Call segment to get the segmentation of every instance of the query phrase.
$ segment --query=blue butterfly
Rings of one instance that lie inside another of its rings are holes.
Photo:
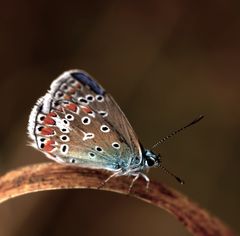
[[[162,166],[160,155],[155,153],[151,150],[146,149],[142,146],[129,122],[120,108],[111,95],[104,90],[89,74],[81,70],[71,70],[65,72],[52,82],[50,89],[44,96],[39,99],[33,108],[29,117],[28,132],[29,136],[32,140],[32,146],[44,153],[49,158],[60,163],[90,168],[111,170],[112,174],[104,181],[103,185],[113,177],[121,176],[125,175],[134,177],[129,189],[130,191],[135,181],[141,176],[146,180],[148,187],[149,179],[145,173],[149,168],[156,167],[160,167],[173,176],[181,183],[184,183],[181,179],[167,170]],[[199,121],[203,117],[201,116],[188,125],[172,133],[168,136],[158,142],[153,148],[175,134],[189,126]]]

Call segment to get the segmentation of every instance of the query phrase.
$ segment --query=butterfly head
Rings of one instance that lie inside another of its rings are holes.
[[[158,154],[156,154],[149,150],[145,150],[143,154],[143,158],[144,162],[143,163],[145,168],[158,167],[159,167],[161,162],[160,159],[160,155]]]
[[[184,181],[176,175],[168,170],[165,166],[163,166],[161,162],[162,162],[160,158],[161,157],[160,154],[156,154],[149,150],[145,150],[143,153],[143,164],[145,169],[147,169],[153,167],[160,167],[163,171],[169,175],[170,175],[176,179],[180,184],[184,184]]]

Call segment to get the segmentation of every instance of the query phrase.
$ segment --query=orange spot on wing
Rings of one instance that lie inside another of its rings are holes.
[[[88,107],[84,106],[80,107],[82,108],[83,112],[88,113],[92,112],[92,110]]]
[[[44,124],[53,125],[56,123],[51,117],[52,116],[47,115],[44,119]]]
[[[51,112],[46,116],[57,117],[57,114],[55,112]]]
[[[41,130],[41,134],[44,135],[53,135],[54,134],[54,130],[52,128],[48,127],[43,127]]]
[[[73,103],[68,104],[66,107],[69,111],[70,110],[76,112],[77,110],[77,105]]]
[[[52,140],[48,140],[45,145],[44,147],[44,151],[49,152],[50,152],[54,149],[54,145],[56,143]]]

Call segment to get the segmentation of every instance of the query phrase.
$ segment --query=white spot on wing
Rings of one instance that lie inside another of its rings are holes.
[[[76,163],[76,159],[74,158],[72,158],[68,161],[73,164]]]
[[[96,156],[96,154],[92,152],[89,152],[88,154],[90,158],[95,158]]]
[[[60,146],[60,150],[62,154],[66,155],[68,153],[69,147],[67,144],[63,144]]]
[[[108,126],[104,125],[103,124],[100,128],[100,129],[103,133],[107,133],[111,131],[110,130]]]
[[[112,145],[112,147],[116,149],[120,149],[120,144],[117,142],[113,142]]]
[[[86,100],[90,102],[93,102],[95,99],[93,95],[89,94],[85,96]]]
[[[64,127],[59,130],[63,133],[69,133],[70,132],[68,128]]]
[[[89,104],[88,100],[83,97],[79,97],[78,100],[79,103],[83,105],[88,105]]]
[[[60,137],[61,141],[65,142],[69,142],[70,140],[69,136],[65,135],[61,135]]]
[[[85,116],[84,117],[83,116],[81,120],[82,124],[86,125],[89,125],[91,123],[91,119],[89,117]]]
[[[98,111],[99,114],[103,117],[107,117],[108,116],[108,112],[101,110],[103,111]]]
[[[96,97],[95,97],[98,102],[104,102],[104,96],[100,95],[96,95]]]
[[[83,141],[90,139],[92,139],[96,136],[92,133],[86,133],[83,131],[81,132],[84,134]]]
[[[65,117],[67,120],[72,121],[74,120],[74,116],[71,114],[66,114]]]
[[[97,146],[95,146],[95,150],[98,152],[102,153],[103,151],[103,149],[101,147]]]
[[[47,116],[43,114],[39,114],[37,117],[37,122],[41,124],[42,124],[44,119],[44,118]]]
[[[68,120],[66,119],[62,119],[58,117],[52,117],[52,119],[54,119],[56,123],[56,125],[63,133],[62,129],[67,129],[69,133],[70,124]],[[67,134],[67,131],[66,132]]]

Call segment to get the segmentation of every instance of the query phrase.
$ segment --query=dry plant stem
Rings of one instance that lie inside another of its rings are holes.
[[[100,185],[111,173],[106,171],[89,169],[60,165],[56,163],[44,163],[23,167],[9,172],[1,177],[0,178],[0,203],[12,198],[25,194],[34,192],[57,189],[79,189],[84,188],[93,189],[97,189]],[[148,192],[145,187],[145,181],[141,179],[136,182],[133,188],[130,195],[163,209],[175,216],[193,235],[202,236],[227,236],[234,235],[230,229],[225,226],[222,222],[197,206],[184,196],[176,191],[160,183],[151,182]],[[101,190],[116,192],[123,194],[128,194],[129,185],[131,180],[126,177],[118,177],[110,180]]]

